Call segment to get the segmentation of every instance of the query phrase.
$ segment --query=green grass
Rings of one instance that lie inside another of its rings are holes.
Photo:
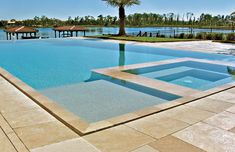
[[[88,37],[95,38],[105,39],[120,40],[129,41],[144,42],[153,42],[151,43],[156,42],[179,42],[190,41],[194,41],[198,39],[183,39],[171,38],[167,38],[151,37],[140,37],[124,36],[112,36],[106,35],[108,36],[104,35],[106,36],[90,36]]]

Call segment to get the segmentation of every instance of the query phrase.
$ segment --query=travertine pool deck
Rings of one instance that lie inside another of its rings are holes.
[[[211,53],[217,53],[221,54],[234,55],[235,53],[235,46],[234,44],[224,43],[214,42],[210,40],[196,41],[178,42],[159,42],[155,43],[139,42],[135,42],[116,40],[103,40],[101,41],[109,42],[124,43],[128,44],[144,46],[148,46],[152,47],[169,49],[176,50],[183,50],[188,51],[201,52],[206,53],[204,52]]]
[[[235,151],[235,88],[230,89],[208,97],[171,109],[127,123],[81,137],[76,133],[67,127],[43,109],[14,86],[7,81],[2,77],[0,77],[0,152],[25,152],[29,151],[34,152],[97,152],[164,152],[200,152],[204,151],[213,152],[221,152],[226,151],[231,152]]]

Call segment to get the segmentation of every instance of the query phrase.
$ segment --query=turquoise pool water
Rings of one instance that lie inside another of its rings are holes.
[[[177,50],[173,51],[168,49],[155,48],[128,44],[128,45],[106,42],[95,39],[89,40],[83,39],[79,40],[67,39],[50,39],[46,40],[5,41],[0,41],[0,66],[8,71],[35,89],[52,99],[65,108],[76,114],[87,122],[95,122],[121,115],[148,107],[180,98],[179,96],[155,90],[129,83],[112,79],[102,78],[97,79],[91,72],[92,69],[102,68],[148,62],[186,57],[233,62],[235,63],[235,58],[230,56],[219,55]],[[203,82],[194,78],[181,77],[184,79],[189,79],[192,81]],[[180,83],[185,80],[178,79],[171,80],[176,83]],[[184,71],[184,68],[178,71]]]
[[[5,42],[0,42],[0,66],[4,68],[34,88],[38,90],[83,82],[90,78],[92,69],[111,67],[121,65],[140,63],[169,59],[174,57],[164,55],[139,52],[134,49],[138,47],[120,45],[111,43],[105,43],[92,40],[93,41],[85,40],[44,40],[40,41],[27,41]],[[126,51],[120,50],[118,49],[126,49]],[[144,49],[137,49],[140,50]]]
[[[135,69],[128,71],[127,72],[135,74],[144,75],[143,76],[175,84],[195,89],[204,91],[205,90],[211,89],[215,87],[221,86],[228,83],[235,81],[233,77],[228,71],[228,67],[226,66],[214,64],[210,64],[201,62],[189,61],[185,61],[187,62],[182,62],[163,65],[146,68],[139,69]]]

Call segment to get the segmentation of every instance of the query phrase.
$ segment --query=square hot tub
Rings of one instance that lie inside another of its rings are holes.
[[[202,91],[214,88],[234,81],[232,76],[229,72],[228,67],[229,69],[229,66],[210,63],[205,62],[193,61],[181,61],[183,62],[179,62],[166,64],[148,67],[140,68],[138,68],[124,71],[133,74],[139,75],[153,79],[154,79],[186,87]],[[233,68],[235,67],[230,67]]]

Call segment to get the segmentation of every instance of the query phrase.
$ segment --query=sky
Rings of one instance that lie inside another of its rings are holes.
[[[112,7],[107,5],[101,0],[0,0],[1,4],[0,9],[0,20],[5,19],[5,20],[12,19],[19,19],[17,20],[32,18],[35,16],[40,16],[44,15],[52,18],[67,19],[69,15],[72,17],[90,15],[95,16],[95,17],[101,14],[106,15],[118,16],[118,9]],[[168,13],[183,14],[189,12],[193,12],[197,16],[202,13],[207,13],[215,15],[221,14],[226,15],[230,14],[235,11],[235,0],[141,0],[141,5],[127,8],[126,11],[127,14],[140,13],[146,12],[147,13],[151,12],[154,13],[161,13],[159,14]]]

